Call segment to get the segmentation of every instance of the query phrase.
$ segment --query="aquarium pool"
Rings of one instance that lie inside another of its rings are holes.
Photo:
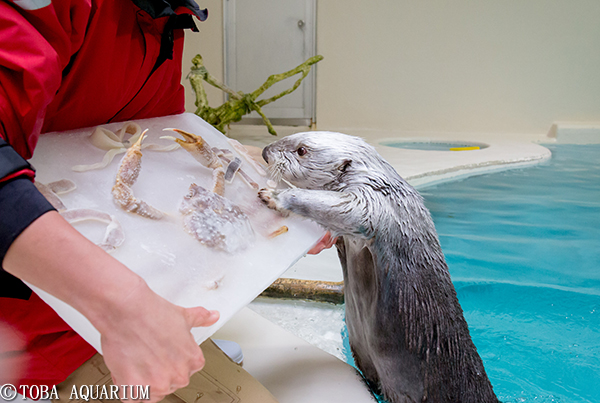
[[[500,400],[504,402],[600,402],[600,145],[551,145],[552,159],[535,167],[480,176],[435,186],[421,191],[432,214],[456,289],[474,342],[484,362],[487,373]],[[347,348],[347,335],[343,339]]]

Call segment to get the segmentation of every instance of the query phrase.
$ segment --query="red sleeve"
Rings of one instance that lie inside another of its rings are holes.
[[[0,0],[0,135],[24,158],[30,158],[40,133],[46,109],[60,86],[62,70],[68,61],[72,52],[70,37],[61,25],[51,2],[46,6],[36,10],[25,10],[6,0]]]

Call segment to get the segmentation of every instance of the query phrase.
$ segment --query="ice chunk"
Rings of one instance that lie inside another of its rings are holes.
[[[230,253],[234,253],[246,249],[255,240],[255,235],[247,215],[242,210],[227,199],[196,184],[192,184],[180,207],[180,212],[184,215],[183,222],[184,228],[201,242],[207,246]]]

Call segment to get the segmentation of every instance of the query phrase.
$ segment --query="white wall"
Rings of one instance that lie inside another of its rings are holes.
[[[202,55],[204,63],[210,73],[221,81],[223,80],[224,67],[223,62],[223,8],[221,0],[195,0],[202,9],[207,8],[209,13],[206,21],[202,22],[196,20],[196,24],[200,32],[196,33],[189,30],[185,30],[185,39],[183,59],[183,71],[182,82],[186,89],[186,111],[193,112],[197,109],[194,104],[195,100],[195,95],[189,82],[186,77],[189,72],[192,65],[191,59],[198,54]],[[223,103],[223,92],[205,83],[205,87],[210,105],[215,107]]]
[[[440,1],[372,0],[319,0],[317,14],[317,50],[326,58],[318,65],[317,88],[317,127],[322,129],[365,128],[399,131],[433,132],[546,133],[554,121],[600,121],[600,0],[466,0]],[[200,4],[209,8],[209,21],[200,24],[199,47],[206,46],[203,54],[210,71],[222,78],[222,0],[201,0]],[[221,102],[220,93],[215,102]]]

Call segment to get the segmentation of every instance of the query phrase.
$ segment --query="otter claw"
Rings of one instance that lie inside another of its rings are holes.
[[[258,191],[258,196],[261,201],[268,207],[281,213],[284,217],[289,215],[289,211],[285,209],[278,203],[277,196],[277,192],[272,189],[264,188]]]
[[[258,191],[258,196],[263,203],[268,207],[272,209],[277,209],[277,206],[275,201],[273,197],[273,193],[271,189],[265,188],[263,188]]]

